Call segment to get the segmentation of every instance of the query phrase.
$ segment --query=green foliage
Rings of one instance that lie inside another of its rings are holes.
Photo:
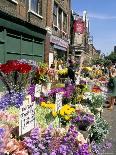
[[[100,117],[99,116],[96,120],[95,124],[93,125],[89,131],[89,134],[90,142],[95,141],[95,143],[99,143],[98,144],[102,142],[103,142],[103,141],[106,137],[106,136],[109,132],[109,125],[107,121]]]
[[[106,57],[106,59],[111,60],[112,63],[115,63],[116,61],[116,53],[115,52],[111,52],[109,55],[109,56]]]
[[[96,95],[92,94],[92,99],[91,106],[95,108],[99,108],[103,106],[104,101],[104,97],[101,95]]]
[[[98,58],[100,59],[93,59],[92,61],[92,65],[101,64],[101,65],[104,64],[104,59],[102,58]]]
[[[93,58],[92,62],[93,65],[100,64],[106,66],[110,66],[112,63],[112,59],[109,58],[111,57],[104,57],[106,58],[94,59]],[[116,60],[113,56],[113,59],[115,59],[115,62]]]
[[[44,108],[38,105],[36,107],[36,113],[35,113],[37,124],[38,124],[43,127],[47,127],[48,125],[54,121],[54,118],[51,113],[51,110],[47,109],[49,108]]]
[[[97,109],[102,109],[103,107],[104,102],[105,100],[103,96],[101,95],[96,95],[92,94],[89,100],[87,100],[87,103],[92,113],[96,114],[94,115],[98,114],[99,110]]]

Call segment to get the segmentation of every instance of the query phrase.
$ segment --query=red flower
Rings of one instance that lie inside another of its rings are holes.
[[[6,64],[8,64],[10,68],[11,66],[14,70],[14,71],[18,70],[20,64],[19,61],[15,60],[10,60],[6,62],[8,63]]]
[[[8,65],[9,64],[2,64],[0,68],[0,72],[1,71],[5,74],[9,74],[13,71],[13,67]]]
[[[20,64],[18,67],[18,71],[23,74],[28,74],[31,70],[32,69],[30,65],[26,64]]]
[[[6,62],[8,63],[0,65],[0,71],[1,71],[5,74],[9,74],[14,71],[18,71],[23,74],[26,74],[30,72],[31,68],[31,66],[27,64],[23,63],[18,62],[20,61],[14,60],[10,60],[8,61]]]

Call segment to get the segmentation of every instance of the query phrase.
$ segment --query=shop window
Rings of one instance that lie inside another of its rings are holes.
[[[53,24],[56,26],[58,26],[57,22],[58,14],[58,7],[56,3],[54,3],[53,14]]]
[[[66,32],[67,32],[67,16],[63,11],[63,31]]]
[[[30,10],[39,15],[42,16],[42,0],[30,0]]]

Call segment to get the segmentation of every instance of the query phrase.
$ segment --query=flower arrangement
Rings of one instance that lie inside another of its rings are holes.
[[[91,149],[93,153],[99,155],[104,154],[104,152],[112,147],[112,145],[110,141],[105,141],[99,144],[98,144],[93,141],[91,144]]]
[[[41,127],[34,128],[28,136],[26,136],[21,140],[16,140],[16,139],[11,137],[11,132],[8,128],[4,127],[0,128],[0,142],[1,140],[0,147],[0,153],[3,154],[21,155],[26,154],[24,155],[32,154],[30,155],[41,154],[48,154],[52,155],[56,154],[57,155],[62,154],[60,155],[69,154],[77,154],[82,155],[86,153],[88,155],[92,154],[91,153],[90,150],[90,146],[84,138],[82,134],[79,132],[77,130],[74,126],[70,126],[66,128],[54,128],[51,126],[50,126],[46,128],[39,128]]]
[[[27,64],[29,63],[24,63],[19,60],[11,60],[7,61],[4,65],[3,63],[0,67],[0,77],[2,81],[5,85],[9,93],[11,93],[12,89],[13,90],[16,92],[20,92],[24,90],[22,89],[25,89],[30,81],[29,78],[30,80],[30,74],[32,69],[31,65]]]
[[[41,106],[45,108],[49,108],[52,112],[52,115],[55,117],[59,116],[58,117],[63,119],[67,121],[69,121],[71,118],[72,114],[76,113],[75,112],[75,109],[71,107],[71,106],[67,104],[63,106],[62,107],[59,111],[55,111],[55,104],[48,102],[49,103],[41,102]]]
[[[101,93],[102,91],[100,87],[96,85],[95,84],[92,88],[92,92],[95,93]]]
[[[33,155],[38,153],[39,154],[45,154],[56,155],[73,154],[77,154],[81,155],[87,153],[85,154],[89,155],[91,154],[89,148],[89,146],[82,135],[83,134],[80,134],[74,126],[70,126],[69,128],[65,130],[59,129],[61,130],[57,129],[49,128],[45,130],[41,130],[40,128],[35,128],[31,133],[29,137],[25,137],[24,141],[23,141],[26,147],[28,148],[30,154],[31,153]]]
[[[22,92],[17,92],[13,91],[11,92],[9,93],[11,94],[7,93],[0,98],[0,109],[4,109],[3,110],[8,108],[10,106],[14,106],[18,108],[23,104],[24,97],[24,93]]]
[[[99,111],[100,108],[102,110],[105,99],[103,95],[99,94],[95,94],[91,93],[88,97],[87,104],[88,107],[90,108],[91,112],[95,114],[96,115]]]
[[[45,128],[54,121],[54,118],[51,113],[51,109],[50,109],[46,107],[45,109],[45,103],[43,102],[44,103],[43,106],[43,107],[39,105],[36,106],[35,113],[36,120],[37,124],[38,124],[42,127]]]
[[[63,96],[63,101],[64,103],[62,104],[66,104],[71,101],[71,99],[73,95],[74,90],[74,86],[72,85],[67,85],[69,86],[59,88],[55,88],[51,89],[48,93],[48,96],[53,99],[53,102],[55,102],[56,93],[62,92]]]
[[[3,125],[4,124],[14,127],[18,126],[18,114],[11,114],[7,111],[0,111],[0,121]]]
[[[38,64],[38,67],[35,74],[34,81],[35,84],[41,84],[49,81],[48,67],[48,65],[44,63],[43,64],[42,62]]]
[[[76,104],[75,107],[76,111],[79,112],[83,112],[88,114],[93,115],[93,113],[91,113],[91,111],[89,107],[79,104]]]
[[[42,102],[41,101],[41,106],[45,108],[48,108],[52,110],[55,110],[55,104],[54,103],[46,102],[48,103]]]
[[[91,143],[93,141],[98,144],[102,142],[103,142],[106,137],[106,136],[109,132],[109,127],[108,122],[101,117],[97,117],[95,123],[94,123],[89,131],[89,138]]]
[[[92,125],[95,121],[94,115],[92,115],[82,112],[77,112],[79,113],[75,116],[73,116],[73,120],[72,118],[71,123],[76,125],[80,130],[85,130],[86,131],[88,127]]]
[[[90,67],[84,67],[82,69],[85,71],[89,71],[87,72],[92,71],[92,68]]]
[[[68,68],[63,68],[65,69],[59,70],[57,71],[58,75],[67,75],[68,73]]]
[[[67,121],[69,121],[74,113],[75,113],[75,109],[69,105],[67,104],[65,105],[59,110],[58,115],[59,117]]]

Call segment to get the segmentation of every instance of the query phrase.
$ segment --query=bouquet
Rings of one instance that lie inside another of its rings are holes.
[[[30,76],[32,69],[31,65],[27,64],[29,63],[22,62],[19,60],[10,60],[6,62],[7,63],[1,65],[0,68],[0,77],[5,86],[6,86],[7,90],[9,93],[9,95],[12,91],[19,92],[23,91],[27,86],[30,80],[29,81],[30,77]]]

